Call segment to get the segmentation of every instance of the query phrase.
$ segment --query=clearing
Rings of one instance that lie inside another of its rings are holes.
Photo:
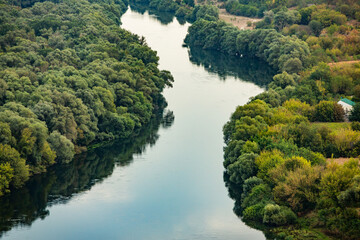
[[[248,29],[254,29],[254,23],[261,21],[263,19],[255,18],[251,18],[242,16],[238,16],[227,13],[225,9],[219,9],[219,18],[222,20],[235,26],[241,30]],[[248,22],[250,22],[252,23],[250,27],[248,26]]]
[[[360,62],[360,60],[351,60],[349,61],[332,62],[327,64],[331,67],[334,66],[336,66],[349,64],[353,64],[358,63]]]

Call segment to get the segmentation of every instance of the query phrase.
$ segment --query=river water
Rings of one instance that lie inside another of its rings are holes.
[[[194,49],[190,51],[182,46],[189,24],[180,25],[176,20],[164,25],[153,15],[137,13],[129,9],[122,17],[122,27],[132,32],[145,37],[148,45],[157,52],[160,58],[160,68],[170,70],[175,79],[174,88],[164,90],[164,95],[173,114],[169,114],[167,120],[155,119],[139,137],[125,142],[113,143],[87,153],[66,166],[59,166],[42,175],[34,177],[24,189],[17,191],[0,201],[0,237],[7,239],[184,239],[265,239],[264,234],[245,225],[233,212],[234,201],[229,198],[223,179],[223,146],[222,127],[229,118],[237,105],[245,104],[250,98],[262,92],[263,88],[259,86],[266,82],[266,68],[249,60],[235,60],[219,54]]]

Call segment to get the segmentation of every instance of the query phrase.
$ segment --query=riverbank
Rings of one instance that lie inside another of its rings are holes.
[[[147,46],[156,51],[159,57],[159,68],[170,70],[175,79],[173,88],[166,88],[163,95],[167,100],[169,110],[173,111],[175,119],[173,125],[161,124],[159,130],[148,132],[147,146],[136,143],[145,139],[141,136],[131,141],[132,146],[102,146],[81,155],[85,158],[68,164],[75,164],[66,171],[61,168],[35,177],[32,188],[27,186],[20,191],[26,192],[5,200],[0,205],[3,226],[7,227],[3,234],[3,239],[70,239],[74,236],[83,239],[114,239],[118,238],[131,239],[167,240],[176,237],[183,239],[227,239],[231,240],[244,239],[265,240],[264,235],[261,231],[247,227],[232,211],[233,201],[229,198],[223,181],[222,156],[223,145],[221,128],[233,109],[238,103],[245,104],[251,97],[264,91],[263,87],[269,80],[267,68],[258,67],[264,63],[255,61],[243,64],[244,60],[236,62],[239,58],[233,58],[200,49],[190,51],[182,46],[189,24],[182,25],[175,20],[170,23],[161,22],[156,16],[147,12],[141,14],[130,9],[121,17],[122,27],[145,38]],[[221,64],[231,62],[233,63],[225,68]]]

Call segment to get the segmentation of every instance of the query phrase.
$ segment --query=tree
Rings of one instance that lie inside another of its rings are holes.
[[[292,224],[295,223],[297,218],[295,214],[289,209],[285,207],[277,205],[278,204],[267,204],[264,209],[264,213],[263,222],[264,223],[271,225],[279,226]]]
[[[6,91],[8,87],[7,83],[2,79],[0,79],[0,103],[4,103],[5,98],[6,94]]]
[[[312,20],[309,24],[309,26],[311,30],[315,36],[319,36],[323,28],[320,22],[316,20]]]
[[[360,104],[355,104],[355,105],[351,111],[350,113],[349,120],[352,121],[360,121]]]
[[[29,176],[29,167],[30,166],[26,165],[25,159],[21,158],[19,152],[15,149],[8,145],[6,145],[0,144],[0,164],[4,164],[2,169],[7,172],[6,173],[5,178],[10,179],[11,179],[11,184],[15,187],[19,187],[21,186],[28,180]],[[10,170],[8,165],[7,165],[8,163],[13,171]],[[12,175],[13,173],[13,175],[12,179],[8,177]]]
[[[282,106],[290,111],[290,112],[302,115],[309,118],[310,117],[312,116],[313,108],[308,104],[296,99],[290,99],[286,101],[285,101]]]
[[[274,198],[276,202],[280,204],[284,204],[288,206],[293,210],[297,212],[308,211],[313,209],[316,205],[319,194],[319,190],[318,186],[320,181],[320,175],[321,169],[318,167],[312,167],[309,165],[305,165],[297,167],[293,170],[288,172],[286,177],[284,181],[279,183],[274,189]]]
[[[73,158],[75,153],[74,148],[74,146],[72,142],[64,136],[59,133],[58,131],[53,131],[50,135],[48,140],[51,147],[56,153],[56,161],[59,163],[66,163],[70,162]]]
[[[278,150],[277,150],[270,151],[265,151],[260,154],[255,160],[255,162],[258,168],[258,172],[257,176],[262,179],[266,181],[269,181],[269,173],[271,170],[284,162],[283,154]]]
[[[11,167],[10,163],[6,162],[8,163],[0,163],[0,195],[1,197],[4,193],[9,191],[8,189],[13,177],[13,173],[14,171]]]
[[[263,203],[265,204],[271,202],[272,200],[271,192],[271,188],[266,184],[260,184],[253,187],[250,192],[243,200],[241,205],[244,209],[248,207],[252,206],[256,204]]]
[[[243,183],[246,179],[255,175],[257,169],[255,163],[255,159],[257,156],[257,154],[251,153],[247,153],[240,156],[237,161],[231,164],[227,167],[227,172],[230,176],[230,181],[239,184]]]
[[[280,74],[278,74],[273,77],[273,81],[269,84],[269,87],[273,88],[280,87],[284,89],[285,88],[288,86],[294,86],[296,83],[293,76],[289,74],[285,71]]]
[[[314,115],[313,117],[315,121],[326,122],[339,122],[344,121],[344,116],[345,114],[343,108],[336,103],[337,102],[327,101],[322,101],[317,105],[315,107]]]
[[[290,58],[285,62],[283,67],[283,71],[291,73],[296,73],[300,72],[303,68],[301,60],[298,58]]]
[[[339,206],[340,203],[339,200],[342,201],[343,197],[338,197],[342,192],[347,190],[352,187],[354,177],[360,174],[359,164],[358,160],[353,159],[341,165],[336,164],[338,163],[333,162],[328,165],[321,179],[320,186],[320,191],[321,201],[325,203],[321,206],[328,207]]]
[[[338,197],[339,204],[343,207],[360,207],[360,175],[356,175],[351,181],[349,188],[339,194]]]

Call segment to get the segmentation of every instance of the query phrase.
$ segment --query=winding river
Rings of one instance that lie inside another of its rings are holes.
[[[169,239],[265,239],[263,232],[248,227],[233,212],[234,202],[229,197],[223,178],[223,148],[222,127],[237,105],[244,104],[252,97],[262,92],[264,85],[269,77],[266,69],[259,62],[241,59],[232,59],[220,54],[196,49],[190,50],[181,46],[189,24],[181,24],[175,20],[165,25],[156,17],[147,13],[141,14],[129,9],[122,17],[122,27],[132,32],[145,37],[148,45],[157,52],[160,58],[160,68],[170,70],[175,79],[174,88],[166,89],[164,94],[168,104],[165,118],[157,118],[137,137],[124,142],[114,142],[77,157],[75,161],[68,165],[55,167],[45,174],[34,177],[25,187],[0,200],[0,238],[7,239],[144,239],[150,240]]]

